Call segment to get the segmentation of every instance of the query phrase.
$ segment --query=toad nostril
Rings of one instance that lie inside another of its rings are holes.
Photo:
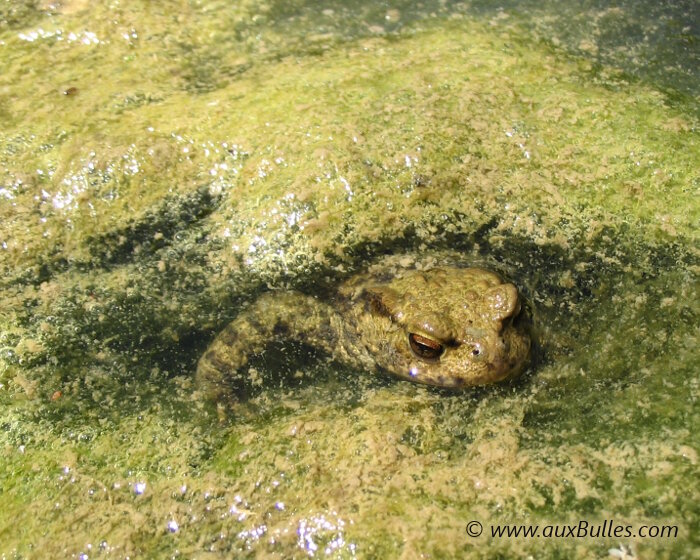
[[[471,353],[472,356],[479,361],[482,360],[485,355],[485,351],[481,343],[473,343]]]

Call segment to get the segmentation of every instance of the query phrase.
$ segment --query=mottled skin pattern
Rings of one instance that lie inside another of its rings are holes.
[[[271,292],[262,296],[218,335],[199,361],[196,377],[200,388],[213,399],[230,398],[236,387],[251,383],[245,367],[250,356],[262,353],[271,340],[293,339],[323,350],[334,359],[361,369],[382,369],[403,379],[440,387],[459,388],[489,384],[513,377],[520,373],[528,362],[530,351],[530,338],[526,314],[521,312],[521,299],[515,286],[502,281],[498,275],[481,268],[452,268],[409,270],[385,278],[380,275],[355,277],[341,286],[335,298],[325,301],[296,292]]]

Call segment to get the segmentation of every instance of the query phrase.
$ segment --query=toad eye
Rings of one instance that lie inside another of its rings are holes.
[[[427,361],[434,361],[438,360],[444,350],[443,345],[436,341],[431,339],[414,333],[409,333],[409,343],[412,350],[417,357]]]

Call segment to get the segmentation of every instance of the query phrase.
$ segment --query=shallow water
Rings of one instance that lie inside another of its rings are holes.
[[[698,26],[692,3],[646,4],[476,3],[365,3],[75,2],[16,2],[0,5],[0,266],[2,270],[0,321],[0,558],[69,557],[405,557],[690,558],[697,553],[697,306]],[[225,419],[198,398],[192,381],[196,361],[213,336],[262,291],[291,288],[325,294],[350,274],[387,259],[400,263],[484,262],[512,277],[533,304],[538,336],[537,360],[523,378],[509,385],[450,395],[334,364],[280,342],[254,365],[269,377],[262,389]],[[608,519],[622,525],[677,525],[676,537],[521,538],[469,537],[466,524],[596,524]]]

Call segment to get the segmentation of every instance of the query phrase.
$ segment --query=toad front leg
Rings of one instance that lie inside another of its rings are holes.
[[[244,388],[250,381],[244,368],[250,357],[262,353],[270,342],[285,339],[303,342],[334,356],[342,346],[341,333],[344,329],[340,318],[331,306],[306,295],[296,292],[270,292],[261,296],[252,306],[237,317],[216,337],[199,361],[196,376],[197,385],[210,398],[219,400],[231,397],[236,390]]]

